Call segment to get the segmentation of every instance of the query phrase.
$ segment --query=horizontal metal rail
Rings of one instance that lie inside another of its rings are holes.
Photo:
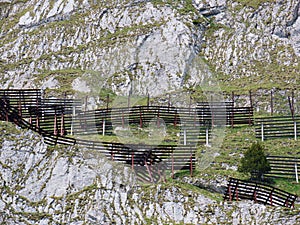
[[[224,200],[234,201],[232,200],[238,201],[243,199],[246,200],[252,200],[258,203],[274,206],[294,207],[294,203],[297,198],[297,195],[292,194],[266,184],[250,181],[246,181],[233,178],[230,178],[228,184],[226,191],[224,195]]]
[[[260,138],[262,141],[270,139],[283,138],[291,138],[297,140],[299,136],[300,130],[300,117],[298,116],[293,117],[295,118],[284,116],[280,116],[282,117],[272,117],[256,118],[255,121],[255,130],[256,138]]]
[[[271,170],[267,173],[263,175],[267,177],[279,178],[296,179],[297,182],[298,180],[298,175],[300,172],[300,158],[296,157],[288,156],[274,156],[268,155],[267,158],[271,168]]]
[[[189,146],[163,145],[159,146],[140,144],[129,144],[91,141],[87,140],[79,140],[61,135],[59,133],[55,135],[52,133],[42,128],[37,124],[30,123],[22,118],[18,109],[9,105],[8,101],[5,99],[0,99],[0,112],[1,118],[6,118],[6,121],[12,122],[23,128],[34,130],[43,136],[46,143],[50,145],[62,144],[65,145],[72,145],[77,144],[86,148],[96,150],[98,151],[109,159],[129,165],[134,169],[138,168],[139,174],[144,171],[143,179],[148,176],[150,182],[154,182],[158,179],[164,177],[165,170],[171,170],[173,175],[175,170],[179,170],[186,169],[190,170],[191,176],[195,166],[196,160],[195,156],[196,148],[195,146]]]

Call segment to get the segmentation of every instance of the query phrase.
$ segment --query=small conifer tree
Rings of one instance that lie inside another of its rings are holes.
[[[237,171],[242,172],[248,174],[250,173],[253,177],[253,174],[257,180],[263,180],[263,174],[271,170],[271,168],[264,153],[264,151],[263,146],[259,143],[254,143],[245,151],[244,156],[241,160],[240,164]]]

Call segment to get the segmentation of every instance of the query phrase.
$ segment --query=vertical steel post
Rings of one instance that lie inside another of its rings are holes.
[[[168,96],[168,111],[169,113],[170,103],[170,93]]]
[[[186,129],[184,129],[184,145],[187,145],[187,140],[186,133]]]
[[[271,116],[273,116],[274,109],[272,108],[274,107],[273,104],[273,92],[271,89]]]
[[[20,99],[19,101],[18,104],[19,102],[18,113],[21,118],[22,116],[22,107]]]
[[[172,169],[172,177],[174,180],[174,149],[172,152],[172,167],[171,165]]]
[[[107,101],[106,107],[107,112],[108,111],[109,103],[109,94],[107,94],[107,96],[106,103]]]
[[[130,108],[130,93],[128,96],[128,108]]]
[[[61,117],[61,121],[60,134],[62,137],[64,134],[64,115],[62,112]]]
[[[297,123],[294,119],[294,140],[297,140]]]
[[[105,136],[105,127],[106,123],[105,119],[103,119],[102,132],[102,136]]]
[[[122,128],[124,128],[124,111],[122,109]]]
[[[71,129],[71,135],[73,135],[74,129],[74,122],[75,118],[76,110],[75,106],[72,106],[72,114]]]
[[[87,102],[88,96],[85,96],[85,104],[84,111],[87,111]]]
[[[206,146],[209,146],[209,130],[207,126],[206,129]]]
[[[192,178],[193,174],[193,160],[192,149],[190,146],[190,175]]]
[[[235,99],[234,101],[235,97],[233,90],[232,92],[232,101],[233,103],[231,109],[230,107],[231,111],[231,126],[233,129],[234,125],[234,109]]]
[[[250,107],[253,108],[253,101],[252,96],[252,92],[250,89],[249,93]]]
[[[140,128],[144,127],[143,126],[142,115],[141,106],[139,106],[140,116]]]
[[[147,107],[149,110],[150,100],[150,96],[148,92],[147,101]]]
[[[131,161],[132,164],[132,170],[134,170],[134,152],[132,150],[131,159],[132,163]]]
[[[293,99],[291,100],[290,96],[288,96],[288,100],[291,113],[293,120],[294,118],[294,110],[293,101],[292,103]]]
[[[249,110],[248,119],[248,125],[250,126],[252,123],[251,119],[252,117],[251,109],[252,111],[251,107]]]
[[[262,121],[261,126],[261,141],[264,142],[264,125]]]
[[[299,183],[298,176],[297,163],[296,161],[295,166],[295,170],[296,182]]]
[[[53,127],[54,131],[54,135],[57,135],[57,118],[56,111],[55,109],[54,122],[54,129]]]

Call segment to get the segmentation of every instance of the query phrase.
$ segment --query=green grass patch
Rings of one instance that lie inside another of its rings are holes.
[[[252,7],[254,9],[258,9],[258,7],[264,3],[271,3],[276,1],[274,0],[234,0],[234,1],[239,3],[243,6]]]
[[[277,179],[273,179],[274,185],[275,187],[290,193],[295,194],[298,196],[300,196],[300,183],[296,183],[296,181],[292,179],[275,178]]]

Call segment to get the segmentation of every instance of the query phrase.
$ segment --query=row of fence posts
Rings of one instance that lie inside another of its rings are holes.
[[[53,133],[54,135],[58,135],[59,132],[62,137],[65,133],[64,114],[62,111],[61,116],[61,126],[59,130],[58,127],[58,115],[55,108],[53,127]],[[37,98],[35,109],[36,107],[36,111],[35,124],[36,129],[40,129],[40,123],[39,108],[40,110],[39,104],[40,106],[39,98]],[[75,110],[75,106],[73,106],[72,118],[71,127],[71,135],[73,135],[74,131],[74,120],[76,112]],[[18,113],[19,117],[23,117],[21,100],[18,101]],[[33,117],[30,112],[29,123],[30,124],[32,125],[33,121]],[[8,121],[8,116],[6,112],[5,118],[6,116],[5,120]],[[42,118],[44,117],[44,111],[43,113]],[[6,107],[5,104],[4,107]],[[60,132],[57,131],[60,130]],[[21,99],[21,95],[20,98]]]
[[[291,96],[288,96],[288,100],[292,116],[294,116],[295,112],[295,105],[294,107],[295,100],[294,102],[295,97],[294,90],[291,91]],[[270,92],[270,114],[273,115],[274,111],[274,92],[272,89]],[[253,108],[253,94],[251,90],[249,92],[249,99],[251,108]],[[234,91],[232,91],[231,94],[231,100],[233,103],[234,105],[235,101],[236,95]],[[110,107],[109,106],[110,99],[109,94],[107,94],[106,101],[106,108]],[[147,94],[147,106],[151,105],[150,104],[150,94]],[[128,107],[130,107],[130,100],[131,96],[129,95],[128,94],[127,103]],[[168,96],[168,107],[172,106],[171,105],[170,103],[171,99],[170,94]],[[87,100],[88,96],[86,96],[85,99],[85,112],[87,109]],[[191,102],[192,98],[190,95],[189,104],[189,109],[191,106]]]
[[[209,143],[209,129],[210,128],[206,127],[205,134],[205,144],[206,146],[210,146]],[[184,141],[184,145],[187,145],[187,131],[185,128],[183,133]]]
[[[294,119],[295,111],[295,99],[294,90],[291,91],[291,96],[288,96],[288,101],[291,114]],[[272,89],[270,92],[270,113],[272,117],[274,113],[274,93]],[[251,89],[249,92],[249,96],[250,104],[251,108],[253,108],[253,95]],[[232,100],[234,103],[235,96],[234,92],[232,92]]]
[[[231,126],[234,127],[234,111],[232,108],[231,117]],[[110,100],[109,95],[107,95],[106,102],[107,102],[106,107],[107,112],[108,110]],[[150,96],[148,93],[147,100],[147,107],[149,107],[150,103]],[[253,108],[252,98],[252,94],[250,90],[250,100],[251,108]],[[235,103],[235,95],[233,91],[232,93],[232,98],[233,106]],[[168,103],[168,112],[171,105],[170,100],[170,96],[169,94]],[[249,125],[251,125],[251,111],[249,111]],[[214,119],[213,110],[212,112],[212,120],[211,122],[213,127],[214,123]],[[85,106],[85,110],[87,110],[87,97],[86,95]],[[130,107],[130,94],[128,97],[128,107]],[[191,105],[191,98],[190,96],[189,107],[189,111],[190,113]],[[175,126],[176,126],[177,121],[176,120],[176,116],[178,115],[175,115],[174,127]],[[140,116],[140,127],[142,127],[142,120]],[[123,115],[122,118],[122,124],[124,123],[123,120]],[[206,145],[208,145],[208,141],[206,141]],[[105,121],[103,121],[103,124],[105,124]],[[104,130],[103,134],[103,136],[105,132]],[[212,99],[211,99],[212,101],[214,100]],[[105,128],[105,126],[102,127]],[[159,114],[159,112],[157,113]],[[159,117],[159,115],[157,116]],[[141,115],[141,112],[140,113]]]
[[[193,174],[193,154],[191,146],[190,148],[190,154],[189,165],[190,175],[192,178]],[[174,157],[174,153],[172,150],[171,159],[171,175],[173,179],[174,177],[175,170],[174,166],[175,162]],[[152,172],[151,165],[151,163],[149,167],[146,158],[144,158],[144,165],[145,165],[150,177],[151,181],[152,183],[153,181]],[[134,170],[134,151],[132,151],[131,156],[131,169]],[[114,154],[112,150],[111,155],[111,160],[114,161]],[[161,168],[158,168],[160,174],[160,170]],[[159,167],[159,165],[157,166]]]
[[[292,91],[292,93],[291,98],[289,95],[288,98],[291,114],[294,119],[295,112],[294,101],[294,91]],[[274,109],[274,102],[273,91],[271,91],[271,115],[273,115]],[[73,107],[73,111],[71,127],[71,136],[74,132],[73,128],[74,128],[73,120],[75,116],[75,107]],[[251,108],[253,108],[253,102],[252,97],[253,99],[252,91],[249,91],[249,95],[250,103]],[[108,110],[110,99],[108,93],[106,100],[106,106],[107,110]],[[232,97],[233,106],[235,103],[235,96],[236,96],[234,92],[232,92]],[[148,93],[147,98],[147,107],[149,107],[150,103],[150,96]],[[233,128],[233,120],[234,116],[233,114],[234,112],[232,110],[231,121],[231,125]],[[85,111],[87,111],[87,99],[88,97],[86,95],[85,102]],[[130,98],[131,96],[129,94],[128,98],[127,103],[128,101],[128,107],[130,107]],[[170,106],[170,96],[169,94],[168,101],[168,109]],[[191,98],[190,96],[189,107],[190,108],[191,106]],[[297,137],[297,135],[295,135],[295,140]],[[213,119],[213,114],[212,116],[212,121]],[[249,124],[250,122],[250,117],[249,119]],[[208,145],[208,142],[205,143]],[[105,133],[105,132],[106,131],[102,132]]]
[[[206,146],[209,146],[209,130],[207,126],[206,131]],[[102,135],[105,136],[105,131],[106,121],[107,120],[103,119],[102,126]],[[187,132],[185,128],[184,131],[184,145],[187,145]],[[106,110],[108,113],[109,103],[109,95],[107,95],[107,100],[106,98],[107,103],[106,106]],[[147,98],[147,107],[149,107],[150,103],[150,96],[148,93]],[[159,128],[160,124],[160,120],[159,122],[160,117],[159,114],[159,110],[158,112],[157,125]],[[178,125],[177,124],[177,114],[175,114],[174,122],[174,126]],[[142,128],[142,123],[141,109],[140,112],[140,128]],[[124,129],[124,115],[122,111],[122,126]],[[171,104],[170,103],[170,96],[169,94],[168,101],[168,111],[169,109]],[[130,94],[128,97],[128,107],[130,107]],[[189,105],[189,109],[190,111],[191,103],[191,97],[190,99]],[[73,116],[75,116],[75,112],[73,112]],[[87,101],[88,100],[84,101],[87,102]],[[73,133],[72,131],[71,134]],[[213,121],[213,118],[212,119]],[[73,122],[73,119],[72,120]]]
[[[61,124],[60,129],[59,129],[58,128],[58,116],[55,109],[54,119],[53,126],[53,133],[54,135],[58,135],[58,130],[59,130],[60,130],[60,134],[62,137],[65,133],[64,114],[62,111],[61,116]],[[41,103],[40,104],[40,99],[37,95],[36,106],[36,112],[35,125],[36,129],[40,129],[40,123],[39,110]],[[21,101],[22,98],[24,93],[20,92],[19,95],[18,108],[18,115],[21,119],[23,115],[22,110],[23,112]],[[30,112],[29,122],[32,126],[33,120],[31,113]],[[6,119],[8,122],[8,116],[6,112]],[[44,114],[41,116],[44,117]],[[4,107],[6,107],[5,105]],[[72,130],[72,126],[71,129]],[[72,131],[70,132],[72,133]],[[75,115],[75,112],[74,113]]]
[[[294,104],[294,91],[292,91],[292,96],[290,97],[289,95],[288,98],[289,104],[292,116],[294,118],[295,111]],[[273,113],[273,101],[274,103],[273,96],[273,91],[271,91],[271,116]],[[249,95],[251,108],[253,108],[252,93],[253,92],[249,91]],[[108,111],[108,109],[110,100],[109,98],[109,95],[108,93],[106,101],[107,103],[106,107]],[[150,102],[150,96],[148,93],[147,98],[147,105],[149,108]],[[235,102],[235,94],[236,93],[232,92],[232,99],[233,105]],[[73,121],[73,120],[75,116],[75,107],[73,107],[73,111],[72,120]],[[85,102],[85,112],[87,109],[87,97],[86,95]],[[73,123],[72,121],[71,127],[71,134],[73,134],[73,129],[74,125]],[[130,94],[128,97],[128,107],[130,107]],[[169,94],[168,105],[168,109],[170,106],[170,96]],[[231,120],[232,125],[233,127],[233,114]],[[191,107],[191,99],[190,97],[189,107]],[[295,134],[295,140],[297,137],[296,136]],[[38,105],[37,106],[38,108]]]
[[[205,134],[205,144],[206,146],[210,146],[209,143],[209,129],[210,128],[206,127]],[[185,128],[183,131],[183,145],[187,145],[187,131]],[[107,120],[103,119],[102,126],[102,136],[105,136],[105,131],[106,121]],[[159,123],[158,126],[159,128]],[[72,135],[72,130],[71,133]]]

